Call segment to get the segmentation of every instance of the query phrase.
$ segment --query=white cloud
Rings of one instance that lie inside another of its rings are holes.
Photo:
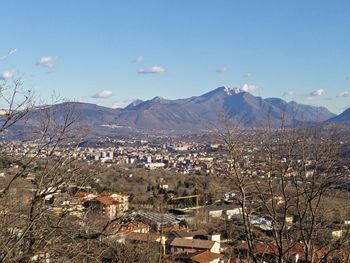
[[[52,68],[54,65],[57,59],[54,57],[48,56],[44,56],[42,57],[37,61],[36,65],[39,66],[45,67],[48,68]]]
[[[292,97],[296,95],[294,91],[285,91],[282,95],[282,97],[286,98],[287,97]]]
[[[338,95],[337,93],[337,97],[350,97],[350,91],[345,91],[344,92],[340,92]]]
[[[114,108],[123,108],[130,104],[130,103],[134,101],[135,100],[130,99],[126,99],[128,100],[116,101],[113,102],[111,107]]]
[[[0,61],[5,59],[17,52],[17,49],[16,48],[12,48],[6,53],[8,54],[0,56]]]
[[[104,99],[112,96],[112,92],[108,90],[103,90],[98,93],[92,96],[91,97],[91,98],[100,99]]]
[[[0,74],[0,79],[5,81],[10,79],[14,76],[15,72],[13,71],[5,71]]]
[[[154,66],[152,67],[143,69],[138,71],[139,74],[155,74],[164,73],[165,71],[165,69],[161,66]]]
[[[315,97],[324,96],[325,94],[325,90],[323,89],[317,89],[319,90],[312,91],[309,95],[309,97]]]
[[[240,89],[245,92],[247,92],[251,93],[258,89],[258,87],[254,85],[246,84],[244,84]]]
[[[112,103],[111,108],[123,108],[127,105],[126,104],[120,101],[116,101]]]
[[[248,72],[242,75],[244,76],[242,77],[246,78],[250,78],[252,75],[252,73]]]
[[[17,49],[15,48],[11,48],[8,52],[8,56],[10,56],[17,52]]]
[[[144,59],[145,58],[141,55],[137,57],[132,60],[133,63],[141,63]]]
[[[228,67],[223,67],[216,69],[216,72],[219,73],[226,73],[228,69],[226,68]]]

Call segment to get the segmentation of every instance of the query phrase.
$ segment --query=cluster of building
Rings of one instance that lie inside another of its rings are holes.
[[[92,212],[97,216],[90,219],[92,223],[100,216],[107,218],[111,223],[104,229],[103,238],[109,241],[127,244],[151,244],[159,247],[164,256],[176,262],[224,263],[235,262],[244,262],[249,256],[249,249],[247,243],[234,240],[223,240],[220,234],[215,232],[209,233],[203,229],[192,230],[188,226],[195,221],[197,213],[204,213],[206,223],[213,219],[225,222],[231,221],[238,225],[242,224],[242,208],[233,204],[228,205],[222,204],[202,207],[195,210],[181,210],[185,213],[178,216],[177,211],[160,213],[156,212],[129,212],[128,195],[104,192],[99,194],[81,191],[71,196],[58,193],[52,196],[47,196],[47,201],[54,212],[59,214],[63,211],[67,211],[78,220],[86,220],[88,214]],[[286,256],[290,262],[305,262],[305,250],[302,243],[286,239],[288,249]],[[256,253],[267,262],[275,261],[278,249],[275,243],[258,242],[255,249]],[[271,220],[257,215],[250,215],[249,221],[252,226],[266,233],[271,232]],[[342,233],[337,230],[331,233],[334,239],[341,238],[344,233],[350,229],[350,222],[346,221],[342,226]],[[327,255],[334,259],[342,258],[348,255],[343,251]],[[319,247],[315,253],[318,258],[322,258],[329,250]],[[293,217],[286,217],[286,225],[292,227],[294,223]],[[226,250],[234,250],[236,256],[227,256]],[[228,245],[233,242],[237,244]]]
[[[157,143],[138,139],[124,140],[104,138],[90,146],[72,147],[70,146],[58,147],[52,156],[70,158],[85,161],[89,164],[98,163],[104,163],[107,165],[130,165],[151,170],[156,169],[166,169],[177,173],[188,174],[212,174],[223,175],[227,170],[227,160],[222,158],[222,145],[193,142],[182,142],[162,143],[161,141]],[[244,170],[248,171],[253,162],[256,166],[254,171],[247,172],[246,176],[254,176],[262,178],[267,178],[274,177],[280,171],[266,171],[269,169],[263,165],[259,165],[261,156],[259,154],[259,146],[255,145],[251,145],[247,142],[246,148],[241,159],[240,165]],[[40,149],[40,153],[35,149],[39,149],[38,145],[34,142],[23,143],[23,142],[14,141],[2,147],[2,151],[17,155],[24,155],[28,157],[37,156],[38,158],[43,157],[47,154],[44,149]],[[314,176],[313,162],[309,161],[306,164],[308,169],[303,173],[306,178]],[[350,166],[344,164],[340,164],[336,168],[339,174],[350,174]],[[300,175],[290,168],[284,175],[291,177]],[[286,163],[286,160],[281,161]]]
[[[212,172],[214,157],[213,155],[205,150],[205,145],[191,144],[169,145],[165,144],[153,145],[146,144],[144,145],[138,145],[118,146],[114,148],[90,148],[80,149],[81,151],[79,155],[80,158],[89,162],[100,162],[120,164],[127,164],[145,168],[150,170],[157,169],[169,169],[176,172],[185,174],[198,173],[208,174]]]
[[[146,213],[139,213],[125,218],[124,222],[110,226],[107,230],[106,237],[115,241],[122,243],[135,243],[152,244],[159,247],[165,257],[171,258],[173,261],[188,262],[205,262],[216,263],[223,262],[224,255],[221,246],[220,234],[208,234],[205,230],[191,231],[188,227],[187,223],[182,219],[171,213],[161,213],[148,212]]]
[[[197,200],[197,209],[181,215],[170,213],[140,212],[129,212],[129,196],[125,194],[105,192],[97,194],[80,191],[73,195],[58,192],[45,197],[47,203],[55,214],[60,214],[68,211],[70,215],[80,220],[85,220],[87,214],[94,215],[91,220],[97,217],[102,216],[113,222],[104,229],[104,238],[122,243],[152,243],[160,247],[165,256],[175,261],[186,262],[217,263],[244,262],[249,255],[247,243],[241,242],[234,246],[227,245],[218,233],[209,233],[202,229],[190,230],[188,224],[194,219],[197,212],[204,212],[209,222],[211,219],[234,222],[238,225],[242,224],[242,208],[236,203],[232,202],[235,198],[235,192],[227,192],[223,194],[222,201],[219,205],[205,206],[199,209]],[[89,164],[100,163],[120,165],[132,165],[149,169],[168,169],[177,173],[190,174],[194,173],[203,174],[215,174],[219,176],[227,171],[228,161],[220,157],[220,145],[215,145],[195,143],[152,143],[147,141],[137,140],[131,141],[115,140],[98,146],[72,148],[68,146],[64,147],[58,147],[54,153],[54,157],[66,157],[84,161]],[[36,152],[36,143],[23,143],[11,142],[1,149],[6,152],[10,152],[14,155],[20,155],[45,157],[46,151]],[[258,214],[251,214],[248,218],[250,225],[267,235],[271,234],[273,221],[266,216]],[[277,249],[276,243],[256,243],[255,251],[263,257],[267,263],[276,260]],[[289,249],[286,253],[291,262],[305,262],[304,245],[296,241],[290,244],[291,240],[286,240]],[[350,229],[350,222],[346,221],[339,224],[334,224],[333,229],[330,234],[333,239],[337,240],[346,236]],[[265,172],[263,166],[246,176],[255,176],[259,179],[270,178],[275,174]],[[258,162],[257,156],[246,154],[239,165],[243,168],[250,167],[252,162]],[[283,219],[290,230],[296,224],[295,217],[286,215]],[[169,187],[164,178],[159,178],[157,187],[167,193]],[[234,249],[240,258],[232,258],[224,256],[226,249]],[[339,165],[339,173],[350,174],[349,166]],[[283,202],[283,198],[276,196],[272,196],[277,205]],[[320,247],[315,254],[319,259],[325,252]],[[311,169],[305,172],[305,177],[313,177]],[[248,194],[254,195],[256,193],[248,193],[247,198],[248,202],[254,202]],[[296,176],[292,171],[285,174],[291,177]],[[343,255],[330,255],[341,258]],[[250,169],[241,169],[248,172]]]
[[[123,216],[129,208],[129,204],[128,195],[124,195],[119,193],[113,193],[105,192],[98,194],[94,193],[80,192],[72,196],[68,194],[62,194],[58,192],[52,195],[47,195],[46,199],[53,211],[58,214],[68,211],[71,215],[75,216],[81,219],[85,214],[89,210],[96,212],[98,214],[103,215],[110,220]]]
[[[89,165],[97,162],[104,163],[108,165],[114,164],[119,165],[132,165],[152,170],[155,169],[169,169],[175,172],[186,174],[195,173],[208,174],[213,172],[213,163],[215,156],[210,150],[219,146],[195,143],[155,144],[140,140],[131,141],[113,140],[113,146],[107,146],[95,145],[92,147],[59,147],[54,151],[54,156],[59,157],[73,158],[79,160],[86,161]],[[39,146],[34,143],[14,142],[6,145],[3,151],[10,152],[15,155],[35,156],[39,152],[35,150]],[[41,149],[38,157],[46,155],[45,150]]]

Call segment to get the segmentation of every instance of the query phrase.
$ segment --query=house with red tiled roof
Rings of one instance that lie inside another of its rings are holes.
[[[205,252],[201,252],[189,258],[194,262],[199,263],[220,263],[224,261],[222,261],[223,255],[221,254],[215,253],[208,251],[203,251]]]
[[[176,237],[170,242],[169,247],[172,254],[194,253],[208,251],[215,253],[220,253],[220,243],[219,243],[215,241],[208,240],[192,239],[178,238]]]
[[[317,248],[317,246],[313,252],[315,262],[348,262],[344,260],[350,259],[350,253],[342,250],[336,249],[332,249],[326,246],[327,247]],[[284,257],[291,262],[305,263],[311,261],[306,259],[305,248],[302,242],[290,242],[286,241],[283,245],[283,249]],[[275,260],[278,255],[278,250],[276,244],[272,243],[265,244],[263,243],[256,243],[254,249],[256,254],[261,258],[268,262]],[[242,255],[248,255],[248,244],[244,242],[238,245],[237,250],[241,252]],[[335,261],[329,261],[333,259]]]
[[[146,224],[140,221],[134,220],[131,221],[125,222],[119,223],[121,222],[116,222],[109,224],[105,231],[105,236],[110,239],[114,239],[120,242],[124,242],[125,238],[125,236],[131,233],[141,233],[145,234],[150,232],[150,227]]]
[[[101,194],[91,199],[84,201],[83,205],[85,208],[94,210],[96,212],[105,214],[110,220],[112,220],[119,216],[121,216],[124,212],[128,210],[128,196],[124,195],[109,193],[101,193]]]

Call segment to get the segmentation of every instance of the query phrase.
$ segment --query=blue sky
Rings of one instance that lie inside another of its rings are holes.
[[[155,0],[101,1],[83,0],[38,1],[12,0],[2,2],[0,54],[0,78],[23,77],[25,88],[32,89],[45,101],[49,101],[53,93],[65,98],[111,106],[125,105],[134,99],[149,99],[155,96],[170,98],[180,98],[199,95],[222,85],[243,88],[261,97],[282,97],[304,103],[325,106],[335,113],[341,113],[350,103],[350,1],[278,0],[215,0],[179,0],[175,1]]]

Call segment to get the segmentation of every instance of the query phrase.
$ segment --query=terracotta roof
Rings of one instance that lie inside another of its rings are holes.
[[[117,201],[111,197],[107,196],[96,196],[98,197],[94,198],[96,200],[107,206],[115,204],[119,204],[120,202]]]
[[[265,254],[276,255],[277,251],[277,249],[276,245],[272,243],[268,244],[261,243],[257,243],[256,245],[255,243],[255,252],[261,254]],[[238,249],[244,250],[248,250],[248,244],[246,243],[241,243],[238,247]],[[290,248],[289,252],[291,252],[292,248],[295,251],[297,250],[297,248],[293,248],[294,247]]]
[[[193,262],[204,263],[208,263],[212,261],[213,260],[222,258],[223,256],[222,254],[214,253],[209,251],[205,251],[203,252],[191,257],[191,260],[195,261]]]
[[[210,249],[214,246],[215,242],[213,241],[205,240],[193,239],[175,238],[174,238],[172,242],[171,241],[170,246],[188,248],[209,249]]]
[[[304,246],[301,242],[291,243],[287,241],[286,240],[283,246],[284,246],[284,253],[285,253],[287,257],[293,255],[298,254],[300,260],[305,260],[305,255]],[[259,244],[255,244],[255,250],[257,253],[264,254],[277,255],[277,248],[275,244],[273,243],[268,244],[258,243]],[[345,251],[341,250],[335,250],[331,252],[330,252],[328,256],[330,258],[337,258],[339,259],[346,258],[348,255]],[[322,258],[331,250],[328,246],[324,248],[318,249],[316,248],[315,254],[315,258],[318,260]],[[248,250],[248,244],[246,243],[241,243],[237,248],[241,250]]]
[[[163,232],[168,233],[177,231],[181,229],[181,227],[177,225],[173,226],[165,227],[163,229]]]
[[[277,251],[277,247],[273,244],[267,244],[259,243],[255,245],[256,252],[262,254],[275,254],[275,251]]]

